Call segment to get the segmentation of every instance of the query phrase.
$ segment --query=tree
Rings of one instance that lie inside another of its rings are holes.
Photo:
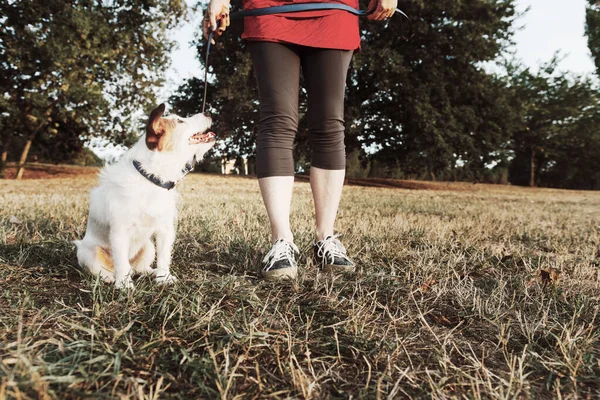
[[[597,73],[600,77],[600,3],[596,0],[588,0],[588,5],[586,11],[586,26],[585,30],[588,38],[588,45],[589,47],[596,65]]]
[[[600,100],[597,96],[594,107],[590,107],[579,119],[566,129],[561,132],[557,141],[560,145],[560,149],[554,155],[545,169],[541,172],[540,180],[542,185],[553,187],[572,189],[600,190],[600,133],[600,108],[598,104]]]
[[[56,0],[17,0],[0,3],[0,85],[2,95],[0,109],[4,126],[2,138],[2,162],[0,170],[4,169],[12,139],[16,136],[23,136],[25,144],[19,160],[18,179],[22,174],[23,168],[33,141],[40,134],[56,134],[59,124],[80,127],[79,136],[106,135],[118,142],[126,142],[132,138],[132,129],[138,122],[133,116],[136,111],[149,109],[154,102],[154,89],[162,83],[161,76],[168,63],[168,54],[173,44],[167,37],[168,30],[177,24],[185,14],[186,9],[184,0],[149,0],[103,1],[80,0],[67,2]]]
[[[527,184],[531,187],[536,186],[540,183],[544,186],[593,188],[598,175],[592,171],[600,169],[600,161],[594,151],[600,149],[600,138],[598,134],[598,125],[600,110],[600,97],[593,81],[557,71],[558,58],[554,58],[535,73],[528,68],[516,67],[509,71],[510,87],[519,104],[515,110],[521,122],[521,128],[515,131],[513,141],[515,156],[511,166],[511,182],[518,184]]]
[[[404,9],[413,19],[415,37],[404,44],[396,34],[400,20],[392,21],[387,29],[365,21],[363,25],[364,49],[356,55],[350,92],[354,94],[348,102],[361,110],[354,113],[361,116],[358,125],[359,144],[381,148],[372,158],[387,164],[395,164],[410,177],[434,179],[451,179],[455,174],[458,166],[472,170],[473,175],[481,175],[488,164],[500,161],[506,156],[501,149],[510,137],[509,101],[504,94],[504,86],[483,68],[482,63],[494,61],[510,43],[512,22],[515,16],[514,1],[484,1],[472,0],[463,2],[442,1],[404,3]]]

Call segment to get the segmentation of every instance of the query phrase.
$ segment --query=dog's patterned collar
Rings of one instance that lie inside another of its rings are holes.
[[[133,160],[133,164],[136,170],[144,177],[149,181],[158,186],[167,190],[173,189],[176,185],[179,182],[188,174],[193,170],[196,161],[194,156],[185,166],[182,170],[182,176],[179,180],[175,181],[164,181],[155,175],[151,174],[144,170],[140,162],[136,160]]]

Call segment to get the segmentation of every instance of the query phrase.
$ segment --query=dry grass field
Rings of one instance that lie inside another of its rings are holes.
[[[344,243],[359,266],[357,273],[343,277],[319,274],[312,263],[313,213],[309,183],[296,183],[292,224],[301,251],[299,280],[291,283],[262,282],[257,267],[269,244],[268,223],[255,178],[190,175],[181,189],[180,218],[172,268],[181,281],[176,286],[160,287],[147,278],[137,279],[135,292],[119,292],[79,271],[72,241],[84,235],[89,191],[97,180],[90,174],[42,180],[0,181],[0,399],[145,398],[295,398],[318,399],[472,398],[477,399],[600,398],[600,193],[563,191],[465,184],[413,184],[411,189],[346,185],[337,225]]]

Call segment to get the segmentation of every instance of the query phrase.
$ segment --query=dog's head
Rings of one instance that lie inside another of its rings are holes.
[[[187,118],[183,118],[176,115],[163,116],[166,106],[162,104],[151,112],[146,128],[146,134],[145,141],[149,150],[161,152],[181,152],[202,155],[214,145],[215,141],[215,133],[208,131],[212,124],[212,118],[207,114],[197,114]]]

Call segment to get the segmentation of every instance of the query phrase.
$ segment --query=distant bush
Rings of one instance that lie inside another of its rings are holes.
[[[347,178],[365,178],[369,176],[369,165],[367,160],[361,160],[361,152],[357,151],[352,151],[347,155],[346,174]]]
[[[87,148],[84,148],[81,152],[77,154],[67,163],[69,164],[81,166],[101,166],[104,164],[103,160],[98,157],[94,152]]]

